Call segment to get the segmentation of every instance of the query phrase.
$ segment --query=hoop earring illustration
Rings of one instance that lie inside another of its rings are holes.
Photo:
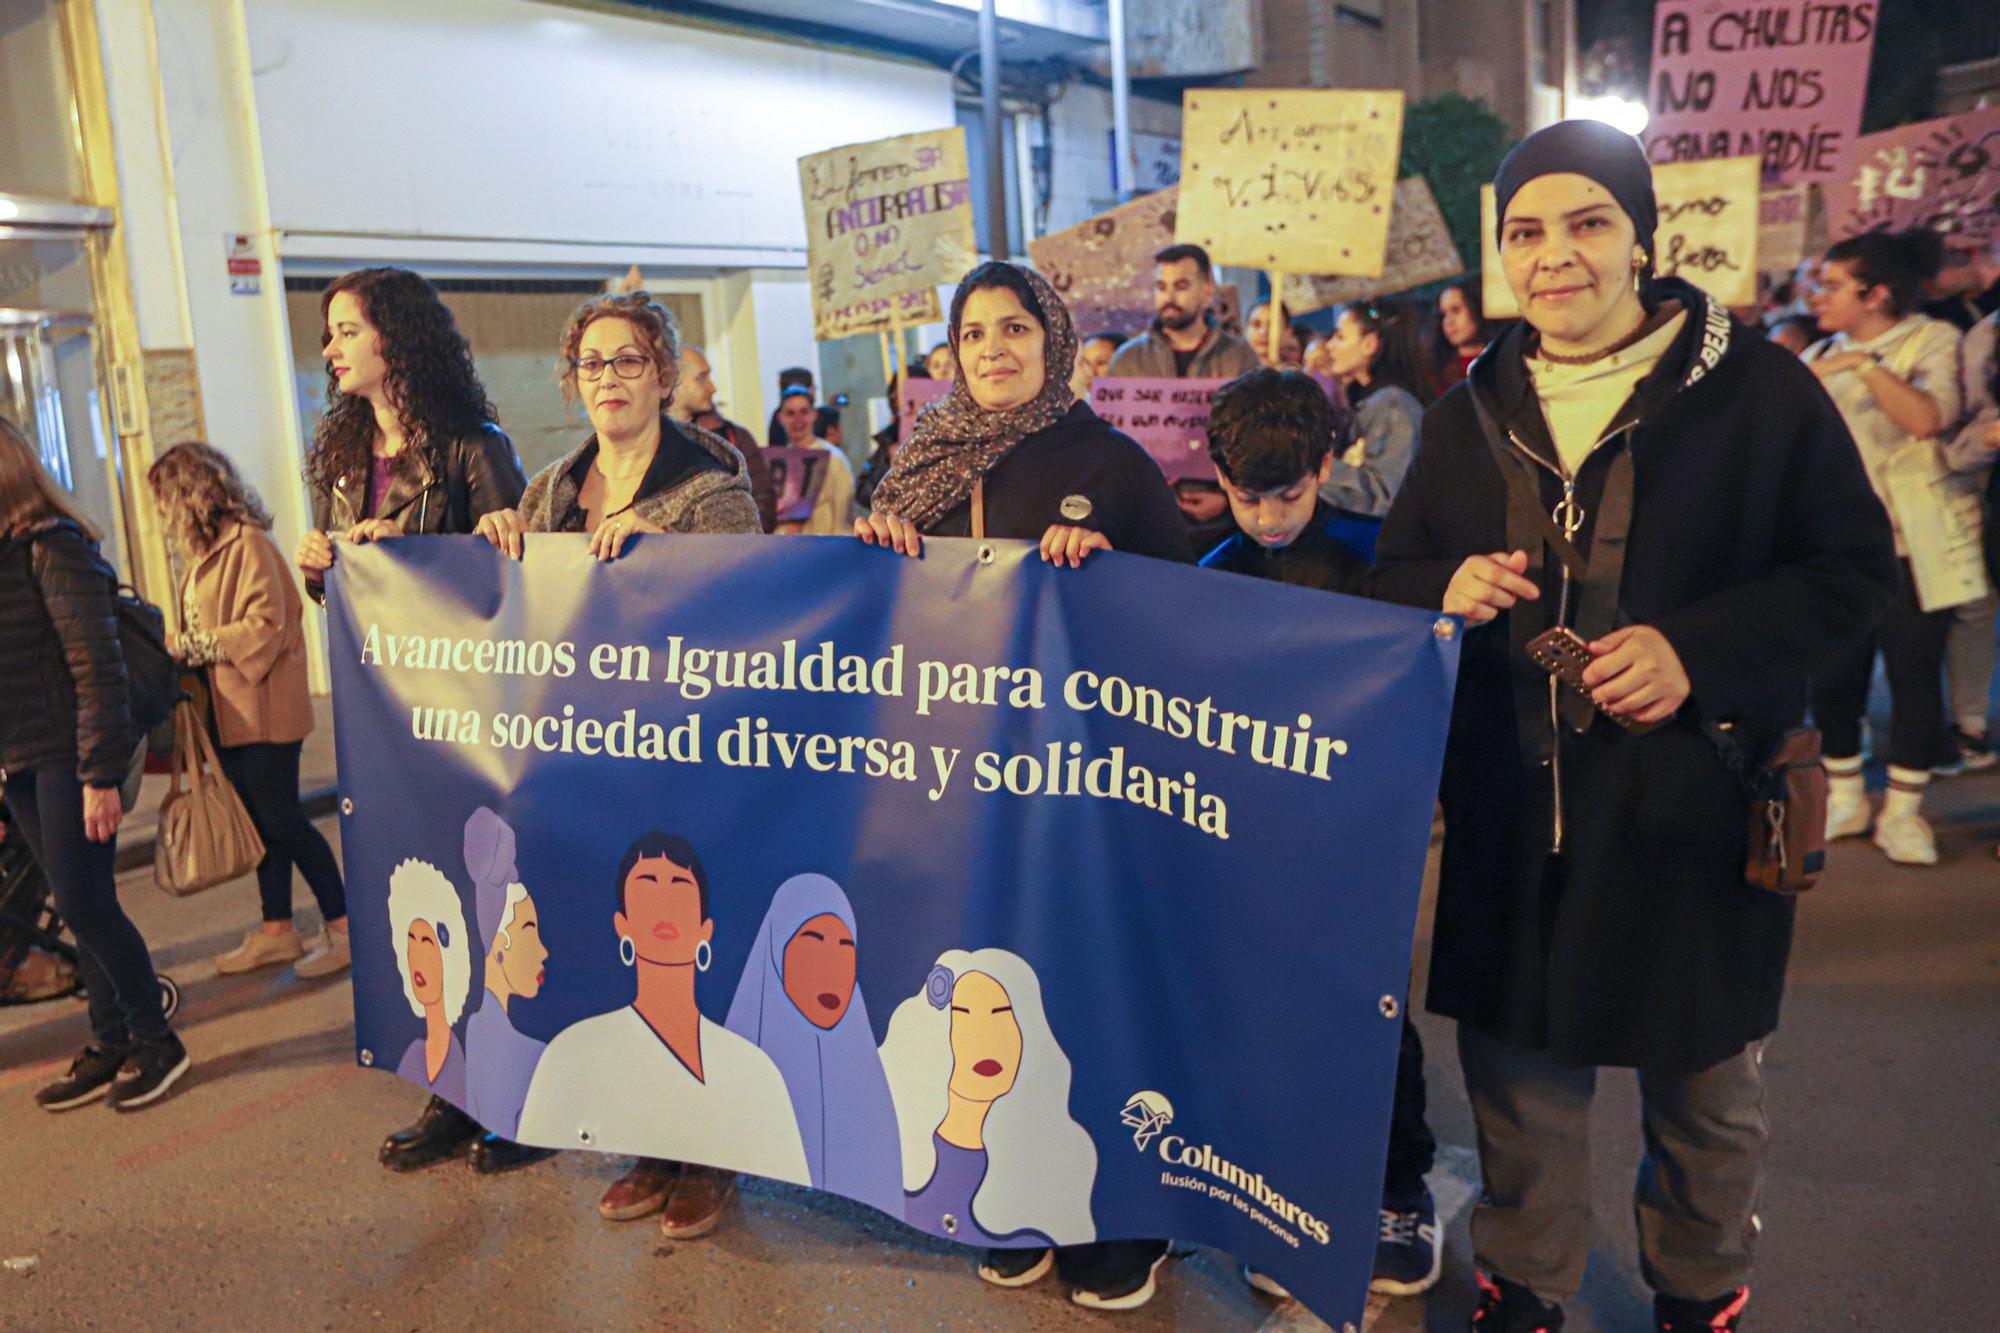
[[[703,940],[698,942],[696,953],[695,964],[698,970],[704,972],[708,970],[712,962],[713,953],[709,941]]]
[[[627,967],[634,967],[636,960],[636,947],[631,937],[620,935],[619,952],[622,964]]]

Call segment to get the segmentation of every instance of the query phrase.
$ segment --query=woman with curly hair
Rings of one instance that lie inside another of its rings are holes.
[[[215,964],[225,976],[296,961],[299,977],[333,976],[350,965],[342,873],[326,840],[310,823],[298,798],[301,748],[314,723],[308,695],[303,604],[270,532],[272,517],[226,456],[205,443],[187,442],[169,448],[150,467],[147,475],[170,542],[186,569],[180,588],[181,630],[169,642],[177,660],[190,667],[205,668],[211,697],[210,725],[224,772],[240,795],[266,847],[257,872],[263,922]],[[293,867],[304,873],[325,923],[319,945],[309,956],[292,922]]]
[[[679,378],[679,334],[672,315],[645,291],[587,299],[572,315],[561,337],[558,365],[562,391],[572,401],[581,399],[594,431],[577,449],[536,473],[517,509],[506,506],[480,517],[475,530],[505,552],[519,558],[525,533],[588,533],[590,554],[604,562],[616,558],[634,533],[762,533],[743,457],[729,442],[689,422],[676,421],[668,411]]]
[[[409,270],[379,267],[352,271],[336,280],[322,297],[322,343],[329,376],[328,406],[308,452],[305,472],[312,492],[313,527],[298,547],[297,561],[314,598],[321,597],[325,572],[333,563],[335,537],[360,542],[408,534],[469,534],[482,515],[517,504],[526,483],[512,444],[493,422],[494,410],[477,375],[469,347],[433,285]]]

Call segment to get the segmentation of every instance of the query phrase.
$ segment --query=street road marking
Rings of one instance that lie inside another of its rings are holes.
[[[119,1159],[115,1164],[118,1171],[148,1170],[170,1162],[196,1149],[244,1130],[287,1108],[342,1087],[363,1075],[357,1067],[341,1067],[303,1080],[257,1101],[239,1105]]]

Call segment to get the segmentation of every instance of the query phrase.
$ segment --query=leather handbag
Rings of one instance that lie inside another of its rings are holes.
[[[1762,765],[1744,775],[1751,799],[1746,880],[1752,885],[1773,893],[1797,894],[1814,887],[1824,869],[1829,779],[1821,760],[1821,733],[1803,726],[1785,734]],[[1740,753],[1732,743],[1721,746],[1726,763]]]
[[[253,872],[265,853],[264,845],[245,806],[224,773],[202,718],[191,701],[184,699],[174,707],[176,733],[172,785],[161,809],[155,843],[154,884],[174,896],[191,894]]]

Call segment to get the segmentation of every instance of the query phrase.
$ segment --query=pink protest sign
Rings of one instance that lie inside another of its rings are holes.
[[[1768,0],[1753,6],[1730,0],[1656,0],[1649,105],[1651,120],[1643,136],[1650,161],[1659,164],[1741,156],[1760,156],[1766,182],[1828,181],[1845,170],[1860,123],[1878,9],[1876,0]]]
[[[824,450],[786,446],[764,448],[763,455],[769,467],[778,493],[776,517],[779,522],[801,522],[809,520],[825,481],[830,455]]]
[[[917,418],[923,408],[946,397],[954,381],[909,377],[899,381],[898,424],[898,444],[906,442],[913,432]]]
[[[1872,230],[1900,230],[1921,225],[1938,231],[1954,249],[1970,249],[2000,238],[2000,108],[1989,108],[1904,126],[1857,138],[1848,169],[1824,186],[1828,231],[1835,239]]]
[[[1207,454],[1207,425],[1213,393],[1227,380],[1219,378],[1190,379],[1118,377],[1099,377],[1092,386],[1091,407],[1109,424],[1133,438],[1156,460],[1169,481],[1191,480],[1216,481],[1216,471]]]

